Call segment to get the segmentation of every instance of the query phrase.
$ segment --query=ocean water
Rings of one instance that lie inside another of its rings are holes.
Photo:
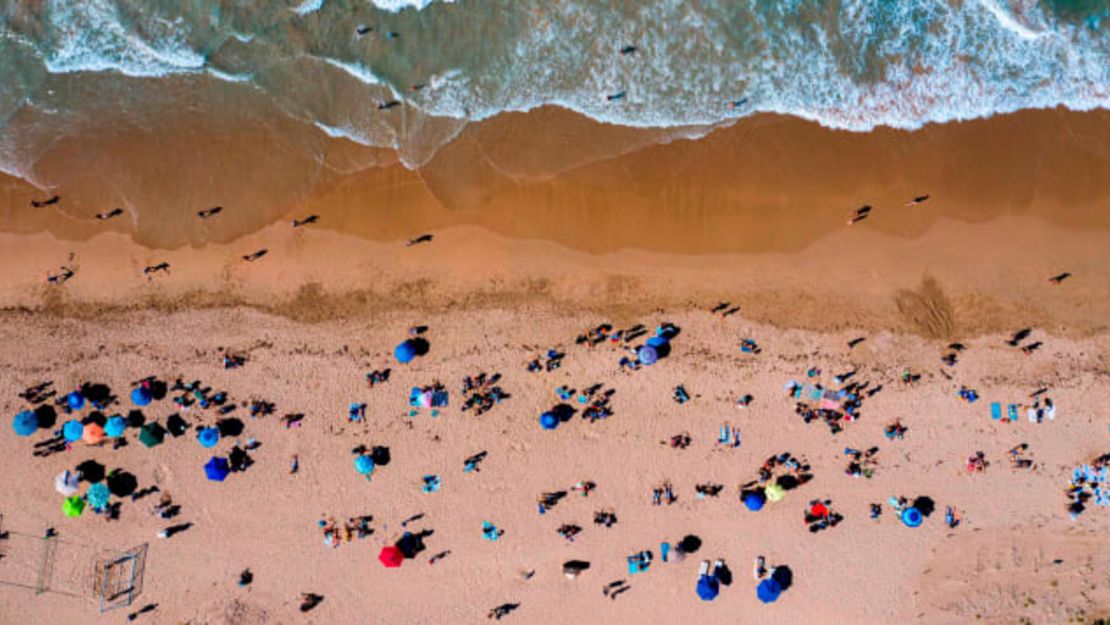
[[[222,0],[7,0],[0,9],[0,170],[31,179],[36,159],[59,137],[107,118],[155,128],[161,112],[188,100],[188,107],[218,116],[230,106],[259,106],[327,136],[397,150],[406,166],[420,167],[470,122],[551,103],[608,123],[640,127],[704,128],[763,111],[792,115],[840,129],[866,131],[881,125],[912,130],[928,123],[972,119],[1029,108],[1064,107],[1079,110],[1110,107],[1110,0],[273,0],[265,3]]]

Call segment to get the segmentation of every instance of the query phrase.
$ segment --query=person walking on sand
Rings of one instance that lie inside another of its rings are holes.
[[[259,250],[250,254],[244,255],[241,257],[244,261],[249,262],[253,262],[265,256],[268,252],[268,248],[263,248]]]
[[[850,226],[868,217],[872,209],[871,205],[865,205],[855,210],[847,224]]]
[[[32,200],[31,205],[36,208],[40,208],[56,204],[60,202],[61,197],[59,195],[55,195],[45,200]]]
[[[315,214],[312,214],[300,220],[294,219],[292,222],[292,226],[296,228],[307,225],[317,223],[319,219],[319,216]]]
[[[110,211],[98,213],[96,215],[97,220],[108,220],[123,214],[123,209],[119,208],[115,208]]]
[[[433,234],[423,234],[408,241],[407,246],[413,246],[422,243],[430,243],[433,239]]]
[[[157,264],[148,266],[144,268],[143,273],[148,276],[148,278],[153,276],[153,274],[160,272],[169,273],[170,264],[164,261]]]
[[[903,206],[908,207],[920,204],[926,201],[931,197],[927,194],[914,197],[911,201],[908,202]]]
[[[209,209],[202,210],[197,212],[197,216],[202,219],[206,219],[210,217],[214,216],[222,212],[223,208],[222,206],[216,206]]]

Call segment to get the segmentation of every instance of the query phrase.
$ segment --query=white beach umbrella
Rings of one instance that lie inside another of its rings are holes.
[[[66,470],[56,476],[54,483],[57,491],[64,496],[68,497],[73,495],[78,492],[80,476],[74,471]]]

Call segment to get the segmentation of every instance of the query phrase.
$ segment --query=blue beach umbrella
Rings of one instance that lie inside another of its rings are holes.
[[[138,386],[131,391],[130,396],[132,402],[137,406],[142,407],[150,404],[153,398],[151,391],[146,386]]]
[[[554,430],[559,424],[559,418],[552,412],[548,411],[543,413],[539,418],[539,422],[542,428],[546,430]]]
[[[119,415],[114,415],[108,419],[104,427],[105,435],[112,438],[117,438],[123,435],[127,427],[128,423],[126,419]]]
[[[197,438],[201,446],[205,448],[211,448],[216,446],[220,439],[218,428],[207,427],[198,431]]]
[[[646,366],[649,366],[657,362],[658,358],[657,348],[650,345],[644,345],[639,348],[637,352],[637,356],[640,363]]]
[[[766,496],[761,492],[753,491],[745,494],[743,500],[744,505],[751,511],[758,511],[762,509],[766,502]]]
[[[230,468],[226,458],[218,457],[212,457],[204,466],[205,473],[208,479],[212,481],[223,482],[230,472]]]
[[[67,395],[66,400],[68,407],[72,410],[79,410],[84,406],[85,400],[84,396],[79,391],[73,391]]]
[[[782,590],[781,584],[773,578],[769,578],[762,581],[757,588],[757,598],[764,603],[771,603],[777,600],[781,594]]]
[[[95,509],[102,509],[107,506],[110,495],[109,487],[103,482],[99,482],[90,486],[86,494],[86,501]]]
[[[68,420],[63,427],[63,437],[68,442],[75,442],[82,439],[84,427],[81,422],[74,420]]]
[[[698,597],[704,601],[712,601],[719,595],[719,579],[714,575],[701,575],[698,580],[696,588]]]
[[[920,526],[923,521],[923,516],[920,510],[915,507],[906,507],[901,514],[901,519],[904,525],[908,527],[913,528]]]
[[[373,472],[375,465],[372,458],[368,455],[360,454],[355,458],[354,463],[357,472],[361,475],[369,475]]]
[[[16,414],[13,419],[12,427],[16,435],[24,437],[33,434],[38,428],[38,419],[32,411],[25,410]]]
[[[406,364],[413,360],[416,355],[416,344],[411,340],[406,340],[396,346],[394,353],[395,357],[401,364]]]

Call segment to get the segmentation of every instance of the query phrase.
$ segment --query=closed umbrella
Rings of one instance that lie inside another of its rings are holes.
[[[62,508],[63,514],[67,517],[76,517],[81,515],[86,505],[84,499],[76,495],[68,497],[63,503]]]
[[[105,437],[105,429],[96,423],[90,423],[86,425],[85,424],[82,435],[82,440],[86,443],[92,445],[100,444]]]
[[[104,428],[104,432],[108,437],[115,438],[121,437],[124,433],[127,427],[127,420],[123,417],[119,415],[115,415],[108,419]]]
[[[142,407],[150,404],[153,398],[150,389],[145,386],[138,386],[131,391],[130,397],[132,402],[137,406]]]
[[[218,443],[220,438],[219,432],[217,428],[208,427],[200,430],[197,435],[198,441],[202,447],[207,448],[215,447]]]
[[[33,434],[38,428],[38,420],[33,411],[25,410],[16,414],[13,419],[12,427],[16,435],[24,437]]]
[[[395,568],[400,567],[404,560],[404,556],[401,550],[395,546],[384,546],[378,556],[379,561],[387,568]]]
[[[103,482],[99,482],[90,486],[86,494],[86,499],[89,505],[98,510],[105,508],[108,503],[110,495],[109,487]]]
[[[78,492],[80,479],[78,473],[70,470],[66,470],[56,476],[54,482],[56,490],[64,496],[68,497],[73,495]]]
[[[226,458],[218,457],[212,457],[204,466],[205,474],[209,480],[214,481],[222,482],[230,472],[229,464]]]
[[[68,442],[75,442],[82,439],[84,428],[83,424],[75,420],[68,420],[63,426],[63,437]]]
[[[773,578],[769,578],[762,581],[757,588],[757,598],[764,603],[771,603],[777,600],[781,594],[782,590],[781,584]]]

